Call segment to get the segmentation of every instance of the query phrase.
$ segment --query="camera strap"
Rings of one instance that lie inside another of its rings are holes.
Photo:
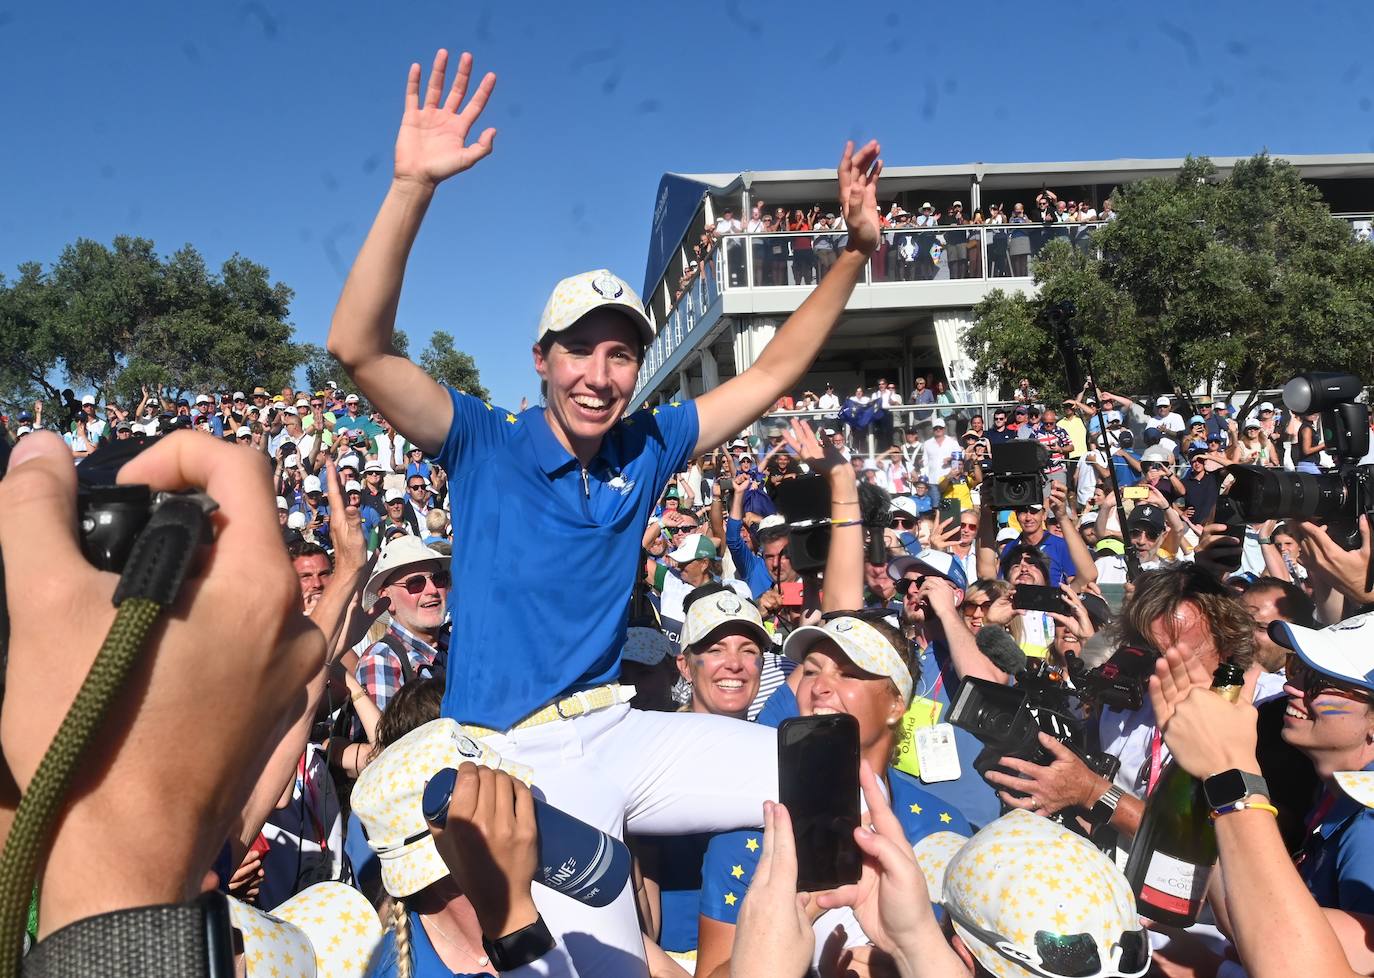
[[[83,682],[20,801],[0,859],[0,978],[11,978],[18,973],[27,912],[39,864],[63,806],[74,773],[165,609],[175,603],[206,530],[213,503],[204,495],[172,495],[156,507],[134,544],[113,595],[116,616]],[[84,973],[114,973],[109,966],[94,968]]]

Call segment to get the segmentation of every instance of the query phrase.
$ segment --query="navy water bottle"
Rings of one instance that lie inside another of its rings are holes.
[[[534,810],[538,836],[538,864],[533,880],[592,907],[604,907],[614,901],[624,888],[630,875],[631,861],[629,850],[623,842],[535,797]],[[423,815],[430,824],[442,825],[447,821],[448,808],[456,783],[457,769],[447,768],[435,774],[425,787],[422,802]]]

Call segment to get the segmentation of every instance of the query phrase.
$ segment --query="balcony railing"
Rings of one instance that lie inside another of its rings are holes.
[[[1030,278],[1030,263],[1051,241],[1064,241],[1084,250],[1094,249],[1094,234],[1105,222],[1045,224],[1037,222],[885,229],[880,246],[868,262],[860,285],[877,287],[957,281],[1019,282]],[[723,237],[671,310],[646,353],[636,393],[661,380],[658,373],[726,291],[748,289],[810,288],[823,278],[847,243],[847,232],[830,230],[766,234],[742,234]],[[1342,214],[1357,235],[1368,240],[1372,214]]]

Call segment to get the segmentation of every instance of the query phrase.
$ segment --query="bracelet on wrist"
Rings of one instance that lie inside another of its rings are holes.
[[[1253,802],[1239,801],[1232,804],[1219,807],[1211,812],[1209,817],[1213,822],[1222,816],[1245,810],[1259,810],[1266,811],[1277,818],[1279,812],[1275,806],[1266,802]]]
[[[839,521],[831,521],[830,525],[832,528],[842,528],[862,525],[862,520],[856,519],[851,520]]]

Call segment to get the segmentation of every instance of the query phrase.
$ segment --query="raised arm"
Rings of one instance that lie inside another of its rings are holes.
[[[444,98],[447,51],[437,52],[422,105],[420,98],[421,66],[412,63],[408,76],[405,109],[396,145],[394,177],[384,201],[348,277],[333,318],[327,346],[365,396],[384,413],[407,439],[432,455],[442,446],[453,416],[447,391],[416,364],[395,352],[392,343],[397,307],[407,259],[436,186],[447,178],[464,171],[491,152],[495,129],[486,129],[475,143],[467,144],[468,133],[482,111],[495,83],[495,75],[489,72],[464,106],[473,60],[467,52],[461,56],[453,85]]]
[[[721,443],[763,415],[776,400],[798,384],[834,328],[879,239],[876,203],[877,182],[882,169],[877,141],[871,141],[856,153],[852,143],[847,143],[838,171],[841,203],[849,229],[849,243],[817,287],[782,326],[751,368],[696,399],[700,433],[695,451],[700,452]]]

